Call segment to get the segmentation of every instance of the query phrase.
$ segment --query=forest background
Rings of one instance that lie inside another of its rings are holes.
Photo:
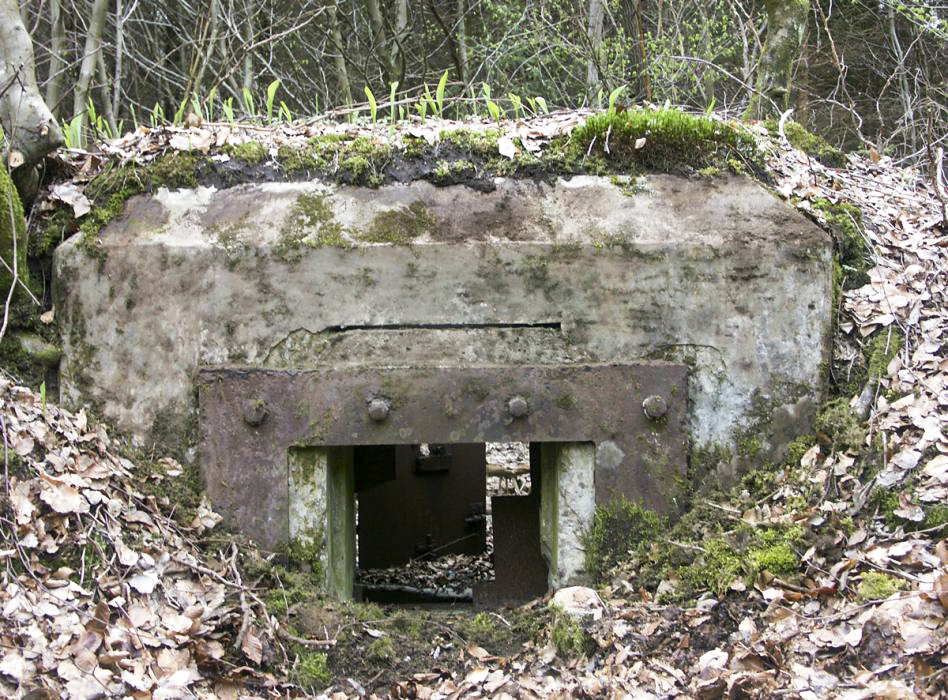
[[[3,25],[18,10],[34,51],[29,57],[7,37],[0,37],[6,67],[0,77],[0,92],[36,80],[38,92],[55,118],[39,140],[21,111],[21,133],[35,143],[20,148],[10,109],[0,110],[5,130],[28,165],[60,141],[72,147],[118,135],[141,125],[183,121],[190,112],[207,122],[254,118],[270,122],[328,112],[351,119],[381,110],[387,116],[423,118],[437,109],[433,96],[441,82],[446,116],[521,116],[559,108],[598,107],[621,87],[621,103],[669,103],[697,110],[763,119],[794,108],[794,119],[842,149],[873,149],[905,163],[925,158],[948,138],[948,3],[883,0],[453,0],[184,0],[0,0]]]

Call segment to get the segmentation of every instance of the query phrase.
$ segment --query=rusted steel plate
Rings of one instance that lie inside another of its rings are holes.
[[[527,367],[389,368],[367,367],[294,371],[241,368],[205,368],[198,370],[202,470],[209,495],[228,523],[272,548],[286,541],[288,532],[286,450],[293,445],[327,446],[481,442],[594,442],[597,446],[596,489],[598,502],[622,495],[663,511],[671,511],[686,465],[687,367],[668,363],[542,366]],[[657,395],[663,401],[648,404],[665,410],[662,416],[648,417],[642,403]]]
[[[475,605],[481,607],[521,603],[546,593],[548,588],[548,567],[541,554],[539,521],[539,498],[535,493],[528,496],[492,496],[492,508],[494,551],[493,556],[495,580],[477,584],[473,591]]]

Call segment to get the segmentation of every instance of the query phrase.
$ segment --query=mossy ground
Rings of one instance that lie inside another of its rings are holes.
[[[576,619],[554,605],[553,610],[553,621],[549,628],[549,639],[561,657],[565,659],[571,659],[590,655],[597,649],[595,641]]]
[[[843,152],[831,145],[822,137],[807,130],[800,124],[792,120],[787,120],[784,125],[784,133],[790,145],[812,157],[824,165],[836,168],[842,168],[846,166],[846,158]],[[778,123],[773,119],[762,122],[772,136],[776,136],[779,132]]]
[[[584,538],[586,571],[598,581],[604,580],[607,572],[644,542],[653,540],[663,529],[665,525],[664,519],[635,503],[622,499],[618,499],[606,505],[597,507],[592,524]]]
[[[884,600],[898,592],[908,590],[909,586],[907,582],[903,580],[882,572],[868,572],[863,574],[857,589],[857,595],[859,599],[865,602]]]

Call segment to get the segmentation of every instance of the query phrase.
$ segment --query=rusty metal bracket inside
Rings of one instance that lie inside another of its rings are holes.
[[[673,508],[676,484],[686,471],[687,367],[667,362],[601,365],[376,368],[365,367],[295,371],[229,367],[201,368],[198,374],[201,434],[201,466],[207,491],[227,522],[269,547],[279,547],[288,537],[287,450],[292,446],[338,446],[494,442],[594,442],[597,447],[595,482],[597,503],[621,495],[665,512]]]

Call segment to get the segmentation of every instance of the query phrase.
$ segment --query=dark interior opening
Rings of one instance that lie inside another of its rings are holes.
[[[368,446],[355,448],[354,456],[357,523],[356,529],[357,567],[354,598],[386,604],[492,604],[529,598],[546,590],[546,567],[540,555],[539,535],[538,460],[531,460],[529,447],[521,443],[460,443]]]

